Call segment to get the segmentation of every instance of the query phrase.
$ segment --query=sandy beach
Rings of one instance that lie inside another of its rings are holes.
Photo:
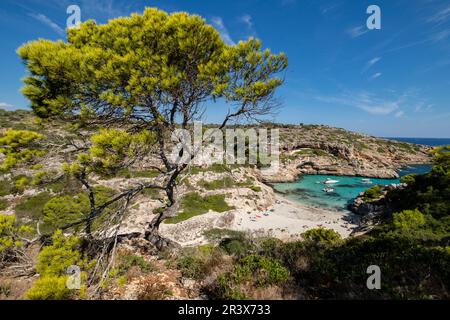
[[[343,238],[348,237],[357,225],[358,217],[348,211],[342,212],[310,207],[293,202],[277,194],[276,197],[276,203],[264,213],[256,212],[250,214],[239,212],[237,214],[232,229],[237,230],[248,231],[252,233],[260,233],[269,232],[273,236],[282,239],[298,238],[301,233],[313,228],[323,227],[328,229],[332,229],[339,233]]]
[[[213,228],[223,228],[247,232],[255,236],[272,236],[286,241],[293,240],[300,238],[300,234],[310,229],[321,227],[335,230],[344,238],[348,237],[357,225],[358,217],[350,212],[344,211],[340,212],[336,211],[332,211],[320,208],[313,208],[293,202],[277,194],[275,204],[266,211],[254,211],[236,210],[220,214],[221,213],[210,212],[201,216],[197,216],[177,224],[161,224],[161,234],[177,242],[183,246],[199,245],[206,242],[203,231]]]

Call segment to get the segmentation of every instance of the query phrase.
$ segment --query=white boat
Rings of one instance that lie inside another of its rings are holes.
[[[335,184],[339,182],[338,180],[330,179],[332,178],[327,178],[325,182],[325,184]]]
[[[373,184],[372,180],[367,178],[365,178],[360,181],[364,184]]]
[[[322,190],[326,193],[330,193],[336,191],[332,188],[326,188]]]

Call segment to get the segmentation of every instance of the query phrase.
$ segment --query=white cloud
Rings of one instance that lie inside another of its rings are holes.
[[[240,17],[240,21],[247,25],[247,26],[249,29],[253,28],[253,24],[252,17],[250,15],[246,14]]]
[[[0,102],[0,108],[8,110],[6,109],[9,109],[13,107],[13,105],[12,105],[4,102]]]
[[[368,32],[368,30],[366,26],[358,26],[346,30],[347,34],[349,34],[352,38],[356,38],[359,37],[364,34]]]
[[[444,40],[450,36],[450,29],[446,29],[435,33],[431,35],[430,40],[434,42],[438,42]]]
[[[362,73],[366,72],[368,70],[374,65],[381,60],[381,57],[374,57],[374,58],[368,61],[364,67],[362,71]]]
[[[368,66],[372,66],[373,65],[382,59],[380,58],[382,57],[376,57],[368,61]]]
[[[379,78],[382,74],[383,73],[380,72],[376,73],[371,76],[371,79],[375,79]]]
[[[315,98],[318,100],[327,103],[353,107],[363,110],[371,114],[378,115],[388,115],[398,110],[400,106],[404,99],[403,96],[399,98],[391,100],[377,98],[375,95],[365,92],[361,92],[357,93],[348,93],[335,97],[328,97],[320,96]]]
[[[437,12],[426,21],[430,22],[435,23],[440,23],[444,22],[450,18],[450,5],[448,6],[443,8],[439,11]]]
[[[63,36],[65,35],[65,31],[58,25],[45,15],[38,13],[29,13],[30,16],[37,20],[46,25],[52,29],[61,36]]]
[[[402,117],[405,113],[403,111],[399,111],[395,113],[395,117],[398,118]]]
[[[226,43],[230,45],[234,45],[236,44],[232,39],[221,17],[213,17],[211,20],[211,21],[214,26],[219,32],[220,33],[222,38]]]

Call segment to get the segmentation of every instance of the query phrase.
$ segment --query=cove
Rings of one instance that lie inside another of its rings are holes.
[[[360,193],[377,184],[382,185],[396,184],[400,182],[400,179],[386,179],[366,178],[371,181],[367,181],[364,177],[339,176],[329,175],[304,175],[298,181],[290,183],[275,183],[271,184],[276,191],[282,194],[291,201],[310,206],[342,211],[347,210],[347,205],[355,199]],[[431,165],[414,165],[403,169],[399,173],[400,177],[411,174],[422,174],[431,171]],[[337,180],[337,183],[328,185],[324,183],[328,179]],[[324,192],[325,188],[333,189],[334,191]]]

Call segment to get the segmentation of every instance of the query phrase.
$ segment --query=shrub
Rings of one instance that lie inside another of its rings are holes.
[[[380,185],[376,185],[366,190],[363,197],[364,201],[368,202],[372,202],[379,199],[382,195],[382,189]]]
[[[78,221],[89,214],[91,209],[88,192],[83,192],[73,196],[63,196],[55,197],[46,203],[43,209],[44,222],[48,225],[52,231],[63,227],[68,224]],[[109,188],[100,186],[94,188],[97,207],[101,205],[110,199],[114,195],[115,191]],[[102,220],[102,217],[107,216],[109,212],[113,211],[118,206],[111,206],[104,210],[102,215],[98,217],[94,220],[93,226],[94,230]]]
[[[0,210],[3,210],[7,208],[8,206],[8,202],[4,199],[0,199]]]
[[[37,148],[37,141],[44,139],[44,136],[38,133],[30,131],[10,129],[0,134],[0,153],[4,153],[5,158],[0,165],[0,171],[7,171],[22,163],[31,162],[36,157],[44,155],[45,152]]]
[[[232,230],[226,229],[215,228],[204,231],[203,235],[209,240],[221,240],[224,238],[241,238],[245,237],[245,233],[241,231]]]
[[[195,216],[204,214],[211,210],[217,212],[223,212],[228,211],[234,209],[228,205],[225,200],[225,195],[214,195],[202,197],[198,193],[195,192],[185,195],[181,201],[181,207],[182,211],[175,217],[170,218],[164,221],[168,224],[175,224],[180,222],[191,218]]]
[[[52,237],[52,244],[43,248],[37,258],[36,270],[40,276],[34,285],[26,294],[27,299],[40,300],[56,300],[63,299],[80,298],[84,291],[86,286],[82,286],[80,291],[69,290],[66,286],[67,278],[66,272],[69,266],[75,265],[82,269],[89,269],[90,265],[87,260],[82,258],[79,248],[80,240],[74,236],[65,237],[61,231],[56,231]],[[86,277],[86,273],[84,271],[81,275],[82,279]]]
[[[254,251],[255,248],[252,242],[244,237],[239,237],[235,238],[230,238],[222,240],[222,241],[219,246],[226,252],[231,255],[238,257],[242,257],[253,251]]]
[[[14,191],[14,187],[10,180],[0,180],[0,197],[8,195],[13,193]]]
[[[0,262],[9,259],[15,249],[22,247],[24,243],[20,240],[20,236],[25,236],[30,234],[34,231],[32,228],[25,226],[18,226],[16,222],[16,217],[13,215],[8,215],[0,214]]]
[[[63,300],[68,299],[72,297],[72,290],[68,289],[66,285],[67,278],[64,276],[48,276],[40,278],[36,281],[31,289],[26,293],[26,297],[31,300]]]
[[[173,295],[172,290],[168,286],[161,282],[161,279],[156,277],[150,277],[145,280],[141,285],[139,289],[139,293],[136,300],[164,300]]]
[[[334,243],[340,240],[341,240],[341,236],[335,231],[331,229],[317,228],[309,230],[302,234],[302,237],[306,240],[318,243]]]
[[[205,278],[207,276],[217,267],[221,265],[223,260],[223,256],[222,252],[218,249],[214,247],[210,246],[205,246],[197,248],[191,248],[185,249],[177,259],[176,264],[178,269],[181,270],[183,276],[188,278],[200,280]]]
[[[227,273],[220,275],[217,280],[218,292],[217,291],[219,298],[228,299],[248,299],[248,293],[254,290],[251,288],[265,287],[275,285],[281,285],[287,281],[289,277],[289,271],[277,260],[253,254],[241,259],[238,264],[234,266],[233,270]]]
[[[207,190],[225,189],[234,187],[237,184],[235,180],[228,176],[225,177],[221,179],[210,181],[200,180],[198,183],[199,186]]]
[[[405,210],[401,212],[394,213],[392,222],[395,229],[402,230],[407,230],[416,229],[424,226],[426,222],[425,217],[419,210],[415,209],[416,210]]]
[[[23,201],[15,206],[14,210],[19,218],[26,218],[34,220],[38,220],[42,217],[44,205],[51,199],[51,195],[47,192],[43,192],[34,196],[27,198]]]

